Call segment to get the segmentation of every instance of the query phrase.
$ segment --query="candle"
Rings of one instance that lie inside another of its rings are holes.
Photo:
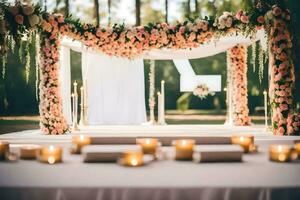
[[[63,161],[62,160],[62,148],[60,147],[56,147],[52,145],[51,145],[47,147],[42,147],[42,148],[38,150],[38,160],[41,162],[50,163],[48,164],[52,164]]]
[[[83,135],[78,135],[80,136],[73,136],[72,141],[72,153],[79,154],[81,153],[81,149],[85,146],[91,144],[91,140],[90,137],[87,137]]]
[[[237,136],[232,136],[231,139],[232,144],[237,144],[241,146],[244,150],[245,153],[251,152],[251,150],[255,147],[254,144],[254,136],[250,135],[235,135]]]
[[[9,143],[4,141],[0,141],[0,160],[4,160],[9,152]]]
[[[161,119],[162,116],[161,115],[161,105],[162,107],[161,103],[162,105],[161,97],[161,93],[159,92],[157,92],[158,104],[158,108],[157,106],[158,112],[157,111],[158,115],[158,122],[160,125]]]
[[[79,123],[81,126],[85,125],[84,120],[84,100],[85,102],[84,97],[84,89],[82,86],[80,89],[80,98],[81,96],[80,105],[80,109],[81,107],[80,112],[80,119]]]
[[[23,159],[36,159],[37,154],[41,147],[38,145],[25,145],[27,146],[22,146],[20,149],[20,158]]]
[[[165,119],[165,82],[163,79],[161,82],[161,100],[160,113],[161,111],[160,115],[161,115],[159,123],[162,125],[165,125],[166,124]]]
[[[144,163],[143,156],[143,152],[141,151],[127,151],[122,154],[121,164],[125,166],[135,167],[140,166],[142,166]]]
[[[174,140],[172,143],[175,149],[175,159],[178,160],[192,160],[193,156],[193,151],[195,144],[195,140],[187,139],[183,139],[185,140]]]
[[[265,125],[266,131],[268,128],[268,115],[267,111],[268,113],[267,108],[267,93],[265,89],[263,93],[264,97],[264,104],[265,118]]]
[[[300,141],[298,140],[296,141],[295,142],[295,148],[299,158],[300,158]]]
[[[269,148],[269,157],[271,161],[280,162],[288,162],[297,159],[297,153],[293,147],[289,145],[270,145]]]
[[[158,144],[159,144],[157,139],[153,138],[139,138],[141,139],[137,139],[136,142],[138,144],[141,146],[144,154],[150,154],[155,155],[157,151]]]
[[[75,96],[77,93],[77,82],[75,80],[73,84],[74,88],[73,87],[74,91]]]

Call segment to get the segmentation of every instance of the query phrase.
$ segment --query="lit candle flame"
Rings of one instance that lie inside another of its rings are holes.
[[[54,146],[52,145],[50,145],[49,149],[51,152],[54,151]]]

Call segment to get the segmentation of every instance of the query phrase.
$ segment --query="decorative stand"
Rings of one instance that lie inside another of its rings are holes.
[[[87,80],[85,79],[82,87],[80,88],[81,92],[81,101],[80,108],[81,106],[80,120],[79,125],[82,126],[86,126],[88,125],[87,112],[88,107],[87,104]]]
[[[268,95],[266,90],[265,89],[263,93],[264,97],[264,107],[265,121],[265,132],[268,132],[269,131],[268,122],[268,111],[267,107],[268,103],[267,98]]]

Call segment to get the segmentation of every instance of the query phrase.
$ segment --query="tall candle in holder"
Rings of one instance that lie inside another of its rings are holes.
[[[158,111],[157,109],[158,117],[158,124],[160,124],[162,116],[161,115],[161,110],[162,106],[160,105],[162,104],[161,100],[162,102],[161,97],[161,93],[159,92],[157,92],[158,106],[157,107]]]
[[[80,126],[86,125],[84,123],[84,100],[85,102],[84,95],[84,89],[82,86],[80,89],[80,98],[81,96],[80,101],[80,120],[79,122]]]
[[[173,146],[175,149],[175,159],[178,160],[192,160],[193,158],[193,153],[195,144],[195,140],[188,139],[184,139],[182,140],[175,140],[172,142]]]
[[[38,160],[41,162],[49,163],[50,164],[54,164],[60,162],[62,162],[62,148],[60,147],[58,147],[51,145],[47,147],[43,147],[40,149],[39,150],[37,154],[38,156]]]
[[[74,93],[73,100],[73,119],[72,130],[74,131],[78,130],[77,117],[78,119],[78,99],[77,86],[77,82],[75,81],[73,85],[74,86],[74,90],[73,95]]]
[[[265,118],[265,126],[267,132],[268,129],[268,117],[267,102],[267,91],[264,90],[263,94],[264,96],[264,104]]]
[[[160,99],[161,97],[160,111],[161,113],[160,114],[161,118],[160,119],[159,124],[164,125],[166,125],[165,118],[165,82],[163,79],[161,82],[161,95]]]

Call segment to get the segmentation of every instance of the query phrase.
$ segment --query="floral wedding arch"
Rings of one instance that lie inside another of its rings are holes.
[[[39,39],[40,51],[35,55],[39,57],[40,81],[39,85],[40,91],[40,104],[39,108],[41,118],[40,123],[42,131],[46,134],[63,134],[68,131],[68,126],[62,112],[62,100],[60,94],[60,83],[58,75],[59,67],[59,59],[60,37],[65,36],[81,42],[86,46],[112,56],[118,56],[132,58],[152,49],[190,49],[217,39],[223,36],[241,33],[248,36],[254,35],[258,29],[265,29],[268,36],[270,79],[269,95],[271,104],[272,125],[274,134],[279,135],[292,135],[299,132],[300,118],[298,114],[294,113],[293,92],[295,79],[291,47],[292,49],[291,33],[289,28],[290,14],[288,10],[275,5],[271,7],[260,3],[254,8],[246,12],[242,10],[235,14],[226,11],[215,19],[191,19],[174,25],[163,23],[149,24],[145,26],[127,27],[123,24],[116,24],[112,27],[96,27],[90,24],[83,24],[77,20],[57,14],[50,14],[41,10],[40,6],[23,5],[19,3],[12,5],[1,3],[2,15],[0,15],[0,45],[2,63],[5,63],[6,59],[9,38],[13,38],[14,42],[17,46],[25,36],[35,33]],[[246,58],[247,46],[237,45],[228,51],[228,60],[231,64],[234,88],[234,120],[236,125],[247,125],[251,122],[248,117],[246,72],[247,68]]]

